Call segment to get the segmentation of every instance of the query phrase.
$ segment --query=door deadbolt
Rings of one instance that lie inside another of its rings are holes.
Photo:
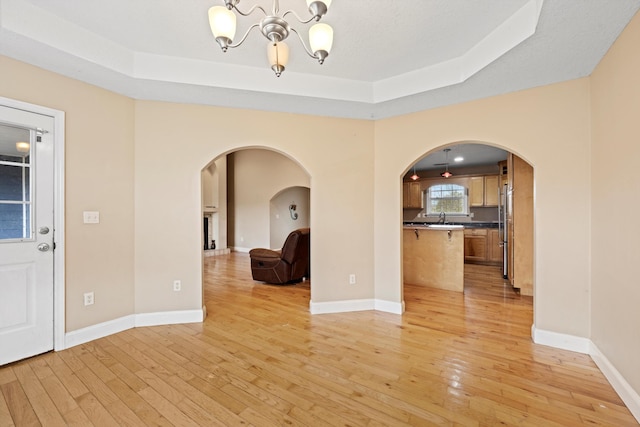
[[[38,245],[37,248],[39,251],[44,252],[48,251],[50,249],[50,245],[46,243],[42,243]]]
[[[50,229],[46,226],[43,226],[38,229],[39,234],[41,234],[45,235],[49,233]]]

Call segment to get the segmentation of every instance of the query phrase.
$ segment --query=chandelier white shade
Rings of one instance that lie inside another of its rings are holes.
[[[289,48],[287,44],[283,42],[276,43],[270,43],[268,46],[268,51],[267,51],[269,63],[278,78],[284,69],[288,62],[289,54]]]
[[[268,40],[267,51],[270,66],[278,77],[284,70],[288,60],[289,52],[288,46],[283,43],[292,32],[296,34],[308,55],[318,60],[321,65],[332,50],[333,38],[333,29],[325,23],[319,23],[312,26],[309,30],[309,48],[298,31],[289,24],[285,18],[289,15],[294,16],[300,24],[307,24],[314,20],[319,21],[327,12],[332,0],[306,0],[310,17],[305,20],[300,18],[295,12],[290,10],[281,14],[279,8],[279,0],[273,0],[273,5],[270,13],[257,4],[246,12],[240,11],[237,6],[240,0],[225,0],[225,6],[215,6],[210,8],[208,13],[210,27],[216,41],[224,52],[231,48],[239,47],[246,39],[253,28],[259,28],[264,37]],[[248,16],[258,9],[266,16],[249,27],[240,41],[234,44],[236,29],[236,16],[234,11],[243,16]]]
[[[234,39],[236,31],[236,17],[234,13],[222,6],[215,6],[210,8],[208,13],[210,26],[215,38],[225,38],[230,41]],[[222,49],[226,51],[226,46]]]
[[[333,31],[332,27],[324,23],[319,23],[312,26],[309,31],[309,36],[311,49],[318,58],[321,64],[331,50],[333,41]]]

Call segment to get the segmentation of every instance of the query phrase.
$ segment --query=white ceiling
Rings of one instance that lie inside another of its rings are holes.
[[[266,62],[266,41],[258,31],[251,33],[243,46],[223,54],[212,37],[207,20],[208,7],[223,4],[223,0],[0,0],[0,53],[134,98],[370,119],[383,118],[589,75],[640,6],[640,0],[407,0],[401,1],[335,0],[323,21],[333,26],[335,33],[334,48],[322,67],[306,55],[296,39],[290,36],[291,61],[282,76],[276,79]],[[281,0],[281,10],[294,9],[301,17],[307,12],[304,0]],[[238,38],[261,15],[257,13],[248,18],[238,17]],[[247,11],[255,2],[270,10],[270,0],[245,0],[238,6]],[[305,26],[290,22],[305,35]]]
[[[459,167],[469,168],[479,166],[494,165],[497,169],[498,162],[507,159],[508,152],[499,148],[471,141],[446,147],[451,150],[447,153],[443,150],[436,151],[421,159],[412,166],[418,171],[440,170],[444,171],[444,165],[448,162],[450,170]],[[456,157],[460,157],[464,159],[459,162],[454,161]],[[406,175],[411,175],[414,169],[411,169]]]

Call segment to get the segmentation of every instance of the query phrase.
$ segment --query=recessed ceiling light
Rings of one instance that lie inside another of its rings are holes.
[[[464,160],[464,158],[460,156],[456,157],[454,159],[455,162],[460,162]]]

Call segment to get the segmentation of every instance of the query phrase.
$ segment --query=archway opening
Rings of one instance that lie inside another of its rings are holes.
[[[214,260],[219,264],[231,259],[238,261],[237,277],[251,285],[264,286],[262,282],[252,280],[251,271],[248,260],[248,252],[255,248],[280,249],[289,233],[295,229],[309,226],[310,214],[310,176],[298,162],[284,154],[268,148],[247,147],[225,153],[213,159],[202,169],[201,176],[203,225],[202,234],[203,266],[203,299],[206,303],[207,264],[212,262],[206,259],[210,256],[227,255]]]
[[[516,154],[501,147],[473,141],[465,141],[438,147],[408,166],[402,179],[403,191],[403,296],[406,284],[457,291],[466,294],[476,291],[472,271],[481,279],[490,273],[495,286],[491,290],[497,298],[532,298],[534,294],[534,168]],[[439,234],[444,237],[435,243],[430,241]],[[411,311],[411,304],[405,301],[406,309]]]

